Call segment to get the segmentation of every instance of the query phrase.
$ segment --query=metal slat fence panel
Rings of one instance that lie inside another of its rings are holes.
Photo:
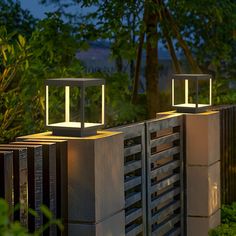
[[[145,147],[145,123],[137,123],[135,124],[118,127],[109,130],[120,131],[124,133],[124,172],[125,194],[125,208],[126,236],[136,236],[140,235],[145,236],[146,234],[146,187],[145,156],[146,152]]]
[[[220,115],[220,144],[221,166],[221,200],[222,204],[230,204],[236,200],[236,105],[225,105],[223,106],[219,106],[214,108],[214,110],[219,111]]]
[[[147,180],[147,209],[148,235],[156,235],[160,236],[165,235],[184,235],[184,177],[183,152],[183,115],[175,115],[177,116],[151,120],[146,122],[146,148],[147,154],[146,158]]]
[[[11,151],[1,151],[0,149],[0,198],[5,198],[5,199],[9,205],[9,207],[13,207],[14,205],[14,200],[13,193],[14,195],[13,186],[14,188],[13,181],[13,177],[12,179],[13,173],[13,152]]]

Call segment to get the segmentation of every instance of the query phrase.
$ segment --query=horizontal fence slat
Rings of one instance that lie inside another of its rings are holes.
[[[169,190],[166,192],[162,194],[153,200],[152,199],[151,205],[151,209],[152,209],[160,204],[163,203],[169,199],[173,198],[180,193],[180,188],[178,187],[170,190]]]
[[[168,236],[179,236],[181,232],[181,231],[180,227],[172,229],[169,233],[168,231]]]
[[[141,194],[139,191],[138,193],[134,193],[129,195],[129,196],[126,197],[125,202],[125,207],[128,207],[137,202],[141,200]]]
[[[141,136],[144,129],[144,123],[134,123],[136,124],[122,126],[109,129],[110,130],[123,132],[124,133],[124,137],[126,140],[129,139]]]
[[[151,148],[156,146],[158,145],[167,144],[165,143],[170,143],[179,139],[180,139],[180,135],[177,131],[177,133],[170,134],[156,139],[150,140],[150,144]]]
[[[175,222],[179,222],[178,226],[180,230],[183,230],[183,219],[176,216],[176,210],[181,215],[183,214],[184,204],[182,196],[182,192],[184,192],[183,179],[183,115],[179,114],[175,114],[167,116],[158,119],[147,121],[146,127],[147,159],[147,199],[148,207],[147,218],[149,235],[169,235],[169,233],[175,232]],[[179,235],[183,232],[179,231]]]
[[[134,224],[136,225],[132,225],[126,229],[126,236],[135,236],[142,232],[142,226],[143,228],[142,224],[140,225]]]
[[[180,180],[180,174],[174,174],[176,175],[169,176],[160,181],[152,186],[151,189],[151,193],[152,193],[162,190],[162,189],[167,187],[171,185]]]
[[[166,206],[162,208],[152,216],[152,224],[153,224],[158,221],[160,222],[161,221],[167,217],[169,217],[167,216],[174,213],[172,212],[176,210],[181,207],[180,201],[174,201],[172,202]]]
[[[166,129],[176,127],[182,125],[182,115],[176,115],[175,117],[167,118],[158,119],[147,121],[148,131],[149,133],[153,132],[157,132],[157,131]]]
[[[141,144],[139,144],[137,145],[131,146],[124,149],[124,155],[125,157],[139,153],[142,151],[142,147]]]
[[[167,231],[171,231],[175,224],[179,222],[181,219],[181,218],[180,214],[175,215],[173,218],[168,219],[161,224],[162,225],[157,226],[157,228],[153,231],[152,235],[163,235],[167,233],[169,232]]]
[[[173,160],[175,161],[168,162],[168,163],[157,168],[151,171],[150,177],[153,178],[158,175],[164,173],[175,169],[179,167],[180,165],[180,161],[178,160]]]
[[[135,236],[141,233],[145,236],[147,235],[146,228],[146,195],[145,191],[146,187],[145,179],[146,173],[146,160],[145,126],[145,122],[126,125],[109,129],[110,130],[124,132],[124,174],[125,206],[126,216],[125,220],[126,232],[125,236]]]
[[[126,213],[125,221],[126,225],[137,219],[142,216],[142,208],[135,208],[130,211]]]
[[[129,190],[130,189],[135,187],[136,186],[141,184],[141,180],[142,180],[141,176],[134,176],[136,177],[131,177],[127,179],[129,180],[125,181],[124,188],[125,186],[125,191]]]
[[[156,153],[150,156],[150,158],[152,162],[158,160],[163,159],[161,158],[172,156],[179,153],[180,151],[180,147],[178,146],[174,147],[173,147],[169,149]]]
[[[142,163],[141,160],[137,160],[139,161],[131,161],[126,163],[124,167],[124,174],[127,174],[131,172],[141,168],[142,167]]]

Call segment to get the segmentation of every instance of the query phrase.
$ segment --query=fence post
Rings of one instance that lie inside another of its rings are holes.
[[[204,112],[206,113],[190,114],[186,114],[186,162],[187,184],[187,236],[207,236],[209,229],[213,228],[220,224],[220,121],[219,112]]]
[[[124,209],[125,205],[124,196],[124,151],[123,144],[124,140],[122,132],[100,131],[97,135],[86,137],[68,137],[54,136],[49,132],[21,137],[18,140],[56,140],[67,140],[67,167],[68,179],[68,183],[64,191],[68,193],[68,218],[65,219],[68,230],[62,235],[77,236],[94,236],[98,235],[107,236],[125,236],[125,218]]]

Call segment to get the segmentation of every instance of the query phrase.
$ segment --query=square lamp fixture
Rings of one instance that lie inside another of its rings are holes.
[[[177,112],[190,113],[196,113],[203,112],[207,110],[211,107],[212,103],[212,76],[208,74],[175,74],[172,78],[172,107],[176,109]]]
[[[45,102],[45,119],[46,127],[52,129],[53,135],[66,136],[86,136],[95,135],[98,129],[104,126],[105,120],[105,79],[89,78],[57,78],[55,79],[47,79],[45,82],[46,95]]]

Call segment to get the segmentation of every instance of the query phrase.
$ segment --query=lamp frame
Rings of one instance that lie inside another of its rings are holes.
[[[100,128],[104,127],[105,123],[105,80],[98,78],[56,78],[54,79],[49,79],[45,80],[45,124],[46,128],[52,129],[53,135],[66,136],[82,136],[80,137],[86,136],[95,135]],[[85,112],[84,110],[85,106],[85,88],[94,86],[102,86],[102,100],[101,119],[101,123],[85,123]],[[64,87],[65,89],[65,121],[56,123],[49,123],[49,86]],[[77,122],[71,122],[70,119],[70,87],[76,87],[80,88],[80,109],[79,111],[81,120]],[[78,126],[73,125],[69,125],[73,123],[77,123]],[[92,124],[92,126],[86,126],[86,124]]]
[[[172,77],[172,81],[171,85],[172,89],[171,88],[172,100],[172,106],[177,112],[186,113],[198,113],[206,111],[210,109],[212,105],[212,75],[208,74],[174,74]],[[175,81],[177,81],[178,80],[183,80],[185,81],[184,85],[185,89],[185,103],[181,104],[176,104],[175,101]],[[203,81],[201,80],[209,81],[209,95],[208,93],[209,99],[209,103],[203,104],[199,104],[199,81]],[[191,104],[191,107],[189,102],[188,104],[189,92],[189,83],[190,79],[192,82],[194,79],[196,96],[195,98],[196,102]]]

